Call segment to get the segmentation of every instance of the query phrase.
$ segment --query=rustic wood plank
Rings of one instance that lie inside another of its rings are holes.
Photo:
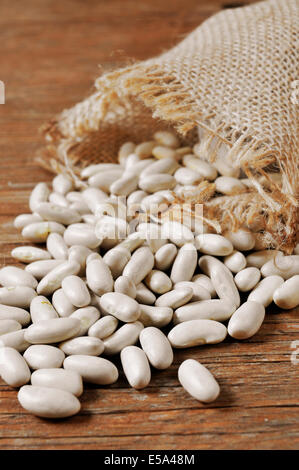
[[[299,339],[298,310],[280,313],[271,306],[268,310],[266,321],[257,335],[246,342],[226,340],[223,344],[176,351],[174,364],[169,370],[161,372],[154,371],[150,386],[139,392],[129,388],[123,374],[116,385],[100,388],[88,385],[82,397],[82,412],[71,419],[51,422],[29,415],[17,402],[17,392],[0,381],[0,449],[299,449],[298,410],[298,365],[291,363],[292,342]],[[39,181],[51,181],[52,176],[33,163],[33,156],[42,143],[37,129],[55,114],[81,100],[91,92],[94,79],[103,71],[159,54],[173,45],[206,18],[229,2],[218,0],[173,0],[169,2],[150,0],[74,1],[28,0],[25,8],[18,8],[18,2],[2,0],[0,22],[1,39],[0,54],[1,67],[0,78],[6,85],[6,104],[0,108],[0,265],[15,263],[10,254],[12,248],[24,242],[19,232],[13,226],[13,218],[20,213],[28,211],[28,197],[32,186]],[[177,366],[188,357],[196,358],[208,366],[218,379],[221,387],[221,395],[215,403],[208,405],[200,404],[187,395],[177,382]]]

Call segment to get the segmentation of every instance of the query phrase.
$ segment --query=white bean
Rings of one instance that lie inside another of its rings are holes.
[[[180,160],[183,156],[184,156],[188,154],[191,154],[192,152],[192,148],[188,146],[184,146],[184,147],[177,148],[176,151],[177,154]]]
[[[15,331],[1,335],[0,338],[0,348],[5,347],[10,347],[17,350],[17,351],[21,353],[25,351],[30,345],[30,344],[25,338],[25,334],[27,330],[28,329],[20,329],[22,330]]]
[[[65,243],[69,246],[76,245],[82,245],[91,249],[95,249],[102,243],[102,239],[97,236],[95,232],[95,227],[89,225],[84,223],[71,224],[73,225],[68,226],[64,233],[64,239]]]
[[[127,201],[127,205],[129,209],[129,206],[134,206],[135,204],[136,208],[140,208],[140,204],[144,197],[149,196],[147,195],[149,194],[142,190],[138,190],[134,191],[128,196]]]
[[[175,284],[182,281],[190,281],[195,271],[198,257],[197,255],[197,251],[195,247],[192,243],[187,243],[180,248],[172,266],[170,277],[171,281]]]
[[[37,287],[37,293],[41,295],[49,295],[53,293],[53,292],[61,287],[62,282],[65,277],[72,275],[76,275],[80,270],[80,266],[78,263],[71,261],[65,261],[50,271],[47,275],[42,278]]]
[[[48,197],[50,193],[50,191],[48,187],[45,182],[44,184],[43,182],[37,184],[32,191],[30,195],[29,202],[30,211],[35,212],[36,207],[42,202],[48,201]]]
[[[58,316],[57,312],[56,311],[49,300],[46,297],[42,296],[37,296],[32,299],[32,300],[30,304],[30,309],[31,319],[33,323],[36,323],[42,320],[47,320],[53,318],[57,318]]]
[[[156,299],[156,297],[153,292],[151,292],[141,281],[136,287],[136,301],[142,304],[144,304],[151,305],[155,303]]]
[[[127,216],[126,197],[120,197],[115,194],[111,193],[109,197],[105,201],[98,205],[95,214],[98,218],[107,215],[111,217],[118,217],[125,220]]]
[[[26,286],[35,289],[37,286],[37,280],[28,272],[14,266],[7,266],[0,269],[0,283],[3,287],[7,287]]]
[[[40,344],[35,344],[37,345],[32,345],[27,348],[23,356],[30,368],[34,370],[38,369],[51,368],[57,368],[61,367],[65,356],[64,352],[58,348],[53,346]]]
[[[238,179],[233,177],[227,176],[221,176],[215,179],[216,191],[223,194],[228,195],[233,195],[241,193],[239,192],[243,192],[246,190],[246,186]]]
[[[100,303],[101,309],[106,313],[114,316],[118,319],[124,322],[134,322],[139,318],[140,314],[140,308],[138,303],[132,298],[124,294],[117,292],[108,292],[101,296]]]
[[[203,180],[203,176],[197,172],[189,168],[186,168],[182,167],[177,169],[174,175],[175,179],[176,179],[177,183],[185,186],[192,185],[197,185]]]
[[[72,370],[78,372],[82,377],[83,381],[100,385],[108,385],[116,382],[118,378],[118,371],[115,365],[110,361],[106,359],[100,357],[85,355],[71,355],[66,358],[63,365],[64,369],[68,370]]]
[[[132,280],[130,279],[126,276],[120,276],[115,280],[114,287],[114,291],[120,293],[124,294],[135,299],[136,295],[136,287]]]
[[[65,208],[69,206],[67,199],[63,195],[56,192],[51,192],[48,199],[50,202],[54,204]]]
[[[240,252],[234,250],[231,254],[224,257],[224,265],[233,273],[237,273],[242,270],[246,267],[246,259],[244,255]]]
[[[100,254],[96,252],[92,252],[87,256],[86,261],[86,265],[93,260],[101,260],[102,258]]]
[[[147,158],[140,161],[140,159],[136,160],[137,156],[135,155],[131,155],[126,159],[125,171],[123,176],[125,177],[130,176],[134,176],[139,177],[145,168],[147,168],[151,163],[155,162],[153,158]]]
[[[105,355],[114,355],[119,353],[124,347],[128,346],[133,345],[137,342],[139,337],[140,331],[144,328],[142,323],[138,321],[134,321],[136,322],[127,323],[122,326],[111,335],[103,339],[104,343],[105,349],[104,348]]]
[[[84,246],[80,245],[72,245],[68,250],[68,257],[69,261],[74,261],[80,264],[80,268],[79,275],[84,274],[85,274],[86,262],[87,258],[92,252],[90,249]]]
[[[110,187],[112,183],[119,179],[122,175],[123,171],[121,168],[117,168],[117,169],[105,171],[106,172],[100,172],[93,175],[88,178],[88,182],[89,186],[97,188],[105,192],[109,192]]]
[[[233,251],[233,246],[231,242],[224,237],[220,235],[209,233],[211,234],[200,234],[195,237],[195,245],[197,249],[201,252],[205,254],[216,256],[223,256],[230,255]]]
[[[125,220],[127,215],[127,209],[125,204],[123,198],[118,197],[115,195],[111,195],[106,201],[98,205],[95,212],[95,216],[97,217],[97,221],[103,217],[104,216],[109,216],[114,218],[117,217]]]
[[[205,319],[197,319],[193,320],[185,321],[176,325],[168,334],[168,338],[171,344],[175,348],[185,348],[197,346],[205,344],[215,344],[223,341],[227,334],[227,329],[223,324],[213,320]]]
[[[130,251],[126,248],[118,245],[105,253],[103,260],[110,269],[111,272],[114,279],[120,276],[124,268],[130,259],[131,255]]]
[[[126,346],[121,352],[120,356],[123,369],[126,377],[130,385],[134,388],[138,390],[146,387],[150,382],[151,376],[151,372],[148,360],[146,355],[143,350],[138,347],[134,346]]]
[[[143,158],[147,158],[151,156],[152,152],[152,150],[156,144],[156,142],[152,141],[146,141],[137,145],[134,151],[134,152],[138,157]]]
[[[191,281],[202,286],[203,287],[210,293],[212,299],[213,298],[217,296],[217,295],[213,285],[210,278],[204,274],[196,274],[196,275],[192,277]]]
[[[220,388],[214,377],[209,370],[197,361],[192,359],[188,359],[183,362],[180,366],[178,370],[178,378],[181,384],[186,391],[195,399],[205,403],[209,403],[216,400],[220,392]]]
[[[169,131],[158,131],[154,133],[154,138],[156,142],[160,145],[167,147],[169,147],[174,149],[178,148],[180,144],[179,140],[175,134]]]
[[[157,174],[151,175],[145,175],[139,179],[139,188],[147,192],[152,193],[163,190],[172,189],[176,186],[176,180],[172,175],[164,173]]]
[[[114,283],[112,275],[109,267],[101,257],[100,259],[94,259],[87,263],[86,270],[86,274],[87,284],[90,289],[97,295],[102,295],[109,292],[113,291],[113,287]]]
[[[54,177],[54,178],[52,182],[52,186],[54,191],[60,194],[64,195],[73,189],[74,185],[72,179],[67,175],[63,173],[61,173]]]
[[[64,225],[68,225],[80,222],[81,216],[77,211],[73,210],[69,207],[65,207],[49,202],[43,202],[36,207],[36,211],[44,220],[49,221],[57,222]]]
[[[118,160],[121,165],[124,165],[126,159],[130,154],[134,153],[136,147],[135,143],[131,142],[125,142],[120,148],[118,152]]]
[[[68,318],[72,319],[73,318],[78,319],[80,322],[80,328],[78,332],[77,331],[76,336],[83,336],[87,333],[89,329],[100,317],[100,313],[99,309],[93,306],[88,306],[90,307],[86,307],[78,309],[74,312]]]
[[[266,262],[275,257],[280,252],[276,250],[272,250],[268,249],[270,250],[262,250],[254,252],[250,254],[246,257],[248,267],[252,267],[261,268]]]
[[[23,246],[15,248],[11,251],[11,256],[19,261],[23,262],[24,263],[29,263],[40,260],[48,260],[51,258],[51,254],[47,251],[33,246]]]
[[[94,337],[101,339],[103,339],[113,334],[116,329],[118,325],[118,321],[115,317],[110,315],[106,315],[98,320],[89,328],[88,333],[89,336]]]
[[[246,292],[252,290],[260,280],[261,276],[260,270],[258,268],[254,267],[249,267],[240,271],[236,274],[234,279],[236,285],[241,292]]]
[[[206,161],[196,157],[192,154],[186,154],[183,158],[183,162],[186,167],[197,172],[198,173],[205,179],[209,180],[210,181],[214,181],[217,177],[217,171],[210,163]]]
[[[103,191],[99,190],[101,189],[89,187],[82,192],[82,196],[85,202],[91,211],[91,212],[95,214],[99,205],[100,205],[108,199],[108,195]]]
[[[172,308],[167,307],[151,306],[143,304],[140,304],[140,315],[139,319],[145,327],[152,326],[161,328],[167,325],[171,322],[173,316],[173,312]]]
[[[232,274],[226,266],[222,262],[215,258],[208,255],[206,255],[201,257],[198,264],[201,270],[210,277],[213,285],[220,299],[221,298],[228,298],[235,303],[237,308],[240,304],[240,296],[235,284]]]
[[[172,287],[172,283],[169,277],[162,271],[156,270],[152,270],[146,277],[144,281],[148,288],[149,288],[155,293],[159,294],[163,294],[171,290]]]
[[[123,271],[123,275],[128,277],[137,285],[146,277],[153,268],[154,264],[154,257],[151,251],[148,247],[139,247],[133,254],[131,258],[126,265]]]
[[[255,244],[255,240],[254,235],[249,231],[244,229],[240,229],[234,232],[230,231],[226,231],[224,234],[225,238],[226,238],[232,243],[235,250],[244,251],[248,251],[253,249]]]
[[[146,240],[146,242],[149,247],[153,253],[155,253],[163,246],[167,243],[167,239],[163,239],[161,235],[161,228],[158,224],[152,223],[139,223],[137,227],[137,231],[143,234]]]
[[[39,322],[31,325],[27,328],[24,336],[25,340],[32,344],[43,344],[60,342],[75,336],[79,333],[81,326],[80,321],[76,318],[54,318],[56,319],[44,320]]]
[[[163,223],[161,232],[163,238],[168,239],[173,243],[179,247],[181,247],[186,244],[194,241],[194,236],[191,231],[188,227],[178,222],[172,221],[167,221]]]
[[[23,326],[25,326],[29,324],[31,320],[30,315],[27,311],[21,308],[17,307],[0,304],[0,319],[1,321],[6,320],[12,320],[16,321],[22,325]]]
[[[33,372],[31,376],[31,384],[35,386],[51,388],[63,390],[67,391],[78,397],[83,394],[83,386],[82,379],[78,372],[64,369],[60,368],[52,368],[48,369],[39,369]]]
[[[299,305],[299,275],[294,275],[287,280],[279,287],[275,290],[273,295],[273,299],[276,305],[283,309],[293,309]]]
[[[97,356],[101,355],[104,350],[104,343],[99,338],[90,336],[78,336],[80,337],[73,338],[65,341],[59,344],[59,348],[67,355],[84,355]]]
[[[156,300],[155,305],[157,307],[168,307],[172,309],[175,309],[189,302],[193,296],[193,292],[192,288],[188,287],[182,287],[178,288],[174,287],[176,288],[162,295]],[[142,313],[141,315],[141,322],[142,320]]]
[[[140,208],[145,212],[149,212],[151,215],[155,215],[160,212],[164,212],[168,207],[169,203],[166,196],[164,191],[158,191],[143,198],[143,199],[140,204]]]
[[[49,234],[54,232],[62,234],[64,233],[65,229],[64,225],[56,222],[50,221],[45,221],[43,222],[38,222],[27,225],[23,228],[22,232],[22,236],[27,239],[33,242],[38,243],[42,243],[46,241]]]
[[[210,292],[201,285],[199,283],[188,281],[180,281],[174,285],[174,290],[180,289],[191,288],[191,289],[193,293],[192,298],[192,302],[204,300],[207,300],[211,298]]]
[[[152,141],[143,142],[135,147],[134,152],[131,153],[132,154],[134,153],[135,157],[143,159],[144,158],[148,158],[152,155],[152,151],[155,145],[157,145],[154,141],[150,140]],[[129,157],[129,156],[130,155],[126,156]]]
[[[126,158],[123,165],[125,169],[125,171],[131,168],[139,163],[140,163],[141,159],[136,153],[130,153]]]
[[[280,276],[286,280],[295,275],[299,275],[299,255],[292,255],[288,256],[278,255],[276,257],[270,260],[264,264],[261,268],[261,273],[263,277],[276,275]]]
[[[30,273],[38,280],[40,280],[56,267],[63,263],[64,260],[57,260],[52,259],[48,260],[41,260],[33,262],[29,264],[25,267],[25,271],[29,272]]]
[[[63,291],[62,289],[57,289],[53,294],[52,298],[52,302],[55,309],[60,317],[67,317],[71,315],[75,310],[76,308],[70,301]]]
[[[20,353],[16,350],[10,347],[2,347],[0,350],[0,368],[1,378],[9,385],[13,387],[19,387],[29,382],[30,378],[30,371],[28,366],[25,360]]]
[[[95,233],[97,237],[103,241],[101,245],[105,250],[109,249],[113,247],[121,240],[125,239],[127,235],[128,229],[128,225],[125,219],[108,216],[102,216],[96,224],[95,229]]]
[[[213,163],[213,165],[222,176],[228,177],[239,178],[240,170],[239,168],[235,168],[222,156],[219,157],[221,158],[217,158]]]
[[[238,339],[246,339],[252,337],[260,328],[264,320],[265,314],[265,308],[262,304],[255,301],[247,301],[240,306],[233,314],[229,321],[228,326],[228,332],[231,337]]]
[[[174,244],[170,243],[167,243],[159,248],[156,252],[155,255],[155,267],[161,271],[165,271],[169,269],[173,262],[177,254],[177,248]]]
[[[167,173],[172,175],[176,170],[179,166],[177,162],[177,161],[172,158],[165,158],[161,160],[155,161],[149,165],[141,172],[140,176],[141,178],[148,175],[156,174],[160,174]]]
[[[0,336],[7,333],[20,330],[22,327],[22,325],[17,321],[13,319],[0,319]]]
[[[39,214],[35,213],[31,213],[29,214],[21,214],[16,217],[14,221],[14,227],[17,228],[24,228],[25,226],[33,223],[42,221],[42,219]]]
[[[140,343],[142,348],[147,356],[150,363],[154,368],[162,370],[168,368],[172,364],[173,360],[173,353],[172,348],[167,338],[161,330],[155,327],[151,326],[143,329],[140,334]]]
[[[115,163],[98,163],[100,164],[96,164],[90,165],[84,168],[81,172],[81,178],[85,179],[98,173],[103,172],[120,169],[120,165]]]
[[[0,288],[0,303],[9,306],[24,308],[28,308],[33,298],[37,295],[34,289],[30,287],[24,286],[15,286],[11,287],[6,287]]]
[[[124,175],[120,178],[113,182],[110,186],[110,192],[118,196],[127,196],[138,188],[138,178],[139,177],[134,174],[126,174],[128,175]]]
[[[152,154],[155,158],[159,159],[170,158],[177,159],[178,157],[178,156],[175,150],[164,146],[155,146],[152,150]]]
[[[191,154],[192,152],[192,148],[188,146],[184,146],[179,148],[178,149],[177,147],[176,152],[180,160],[183,156],[184,156],[188,154]]]
[[[266,307],[273,301],[273,296],[274,292],[278,287],[282,285],[284,281],[281,276],[273,275],[274,276],[269,276],[261,280],[251,292],[248,297],[247,301],[254,301],[260,303]]]
[[[34,415],[45,418],[65,418],[73,415],[79,412],[81,406],[79,400],[70,392],[56,388],[52,388],[30,385],[25,385],[18,391],[18,399],[22,407]]]
[[[68,258],[68,248],[65,242],[63,237],[60,234],[56,233],[52,233],[48,236],[46,244],[48,252],[51,254],[54,259],[58,259],[67,260]]]
[[[80,308],[89,305],[91,298],[87,287],[84,281],[80,277],[73,275],[65,277],[62,281],[61,286],[64,293],[68,298],[73,305]]]
[[[87,205],[84,200],[80,201],[77,201],[69,204],[69,209],[76,212],[80,214],[81,218],[80,221],[83,217],[83,215],[93,215]],[[84,219],[83,222],[85,222]]]
[[[209,299],[211,300],[206,300],[194,302],[189,303],[176,309],[173,318],[174,325],[180,323],[187,321],[201,319],[206,319],[213,320],[221,322],[225,321],[230,318],[236,309],[235,304],[228,299]]]

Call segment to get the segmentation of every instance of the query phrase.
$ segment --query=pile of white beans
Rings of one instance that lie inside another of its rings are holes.
[[[64,173],[54,177],[51,190],[46,183],[37,183],[30,196],[29,205],[31,213],[19,215],[14,223],[28,243],[12,250],[12,258],[26,264],[25,270],[11,265],[0,269],[0,375],[9,386],[19,388],[18,399],[22,407],[37,416],[48,418],[63,418],[79,413],[83,383],[107,385],[117,382],[120,373],[112,360],[119,354],[124,375],[132,388],[143,389],[151,381],[151,368],[164,370],[172,365],[174,349],[221,343],[227,335],[238,340],[250,339],[260,328],[265,318],[265,308],[273,302],[282,309],[294,309],[299,303],[299,246],[290,257],[276,250],[254,250],[257,236],[246,227],[220,235],[199,224],[191,227],[159,216],[151,207],[163,203],[168,209],[174,197],[196,189],[201,181],[215,182],[217,194],[234,194],[250,184],[246,178],[241,179],[239,171],[220,160],[213,165],[198,157],[198,148],[181,147],[175,135],[162,131],[155,134],[152,141],[139,144],[129,142],[120,147],[118,163],[99,163],[83,168],[80,183]],[[191,396],[204,403],[214,401],[221,391],[216,379],[204,365],[191,358],[182,363],[178,370],[178,381]]]

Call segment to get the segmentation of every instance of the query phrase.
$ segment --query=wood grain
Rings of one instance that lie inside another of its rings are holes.
[[[122,374],[117,384],[101,389],[88,385],[82,398],[82,412],[71,419],[51,422],[31,416],[18,405],[15,391],[0,381],[0,449],[295,449],[299,448],[298,410],[299,366],[291,362],[292,342],[299,339],[299,321],[295,311],[279,313],[276,309],[270,308],[264,325],[256,336],[245,342],[226,340],[223,344],[175,352],[175,362],[168,371],[154,372],[150,386],[139,392],[129,388]],[[22,242],[20,234],[12,225],[15,215],[28,211],[28,195],[35,182],[51,180],[52,176],[34,164],[33,155],[42,142],[37,129],[55,114],[81,100],[91,92],[93,81],[102,71],[159,54],[173,45],[206,18],[230,2],[218,0],[175,0],[163,2],[156,0],[114,0],[110,1],[50,0],[29,0],[22,2],[0,1],[0,79],[6,84],[6,104],[0,106],[0,243],[1,265],[14,262],[10,255],[11,249]],[[208,405],[199,404],[184,392],[177,381],[177,366],[189,356],[198,359],[214,373],[221,386],[221,395],[215,403]]]

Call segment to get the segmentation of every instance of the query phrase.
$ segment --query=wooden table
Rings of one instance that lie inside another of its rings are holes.
[[[298,370],[293,341],[299,340],[298,318],[295,311],[280,313],[272,309],[258,334],[248,341],[241,342],[227,340],[222,344],[186,350],[175,354],[175,362],[169,370],[154,373],[150,386],[139,392],[129,388],[123,375],[115,386],[99,388],[88,386],[82,397],[82,412],[71,419],[51,422],[31,416],[18,404],[16,391],[0,382],[0,449],[294,449],[299,447],[298,406]],[[52,176],[34,164],[33,155],[42,142],[37,129],[55,114],[81,100],[91,92],[94,79],[99,75],[98,63],[103,70],[127,63],[133,59],[144,59],[164,51],[213,13],[223,8],[224,0],[175,0],[164,2],[157,0],[85,0],[29,0],[22,2],[0,0],[0,79],[6,84],[6,104],[0,106],[0,241],[1,265],[14,262],[10,255],[11,249],[22,242],[20,234],[12,225],[15,215],[28,211],[28,196],[33,185],[40,181],[50,181]],[[177,381],[177,369],[182,360],[191,357],[196,358],[209,367],[220,383],[221,395],[215,403],[208,405],[200,404],[185,393]]]

